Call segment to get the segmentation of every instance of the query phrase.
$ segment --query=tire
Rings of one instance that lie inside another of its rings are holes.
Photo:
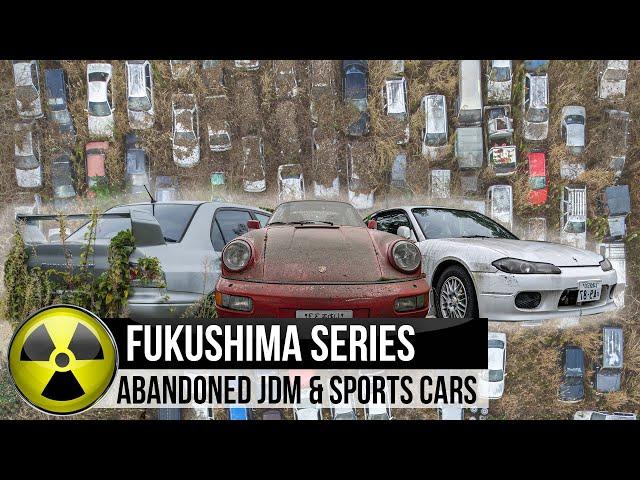
[[[458,265],[451,265],[445,269],[439,277],[436,283],[434,295],[435,313],[437,318],[478,318],[477,298],[474,286],[470,276],[462,266]],[[453,310],[449,310],[445,304],[441,309],[441,295],[445,289],[444,296],[447,296],[447,291],[451,293],[454,302],[449,304]],[[461,305],[463,297],[465,306],[463,314]],[[455,291],[459,292],[458,296],[453,297]]]
[[[182,409],[178,408],[158,408],[157,411],[157,420],[182,420]]]

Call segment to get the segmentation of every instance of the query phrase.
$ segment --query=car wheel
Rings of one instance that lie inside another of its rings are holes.
[[[182,420],[182,409],[178,408],[158,408],[157,411],[157,420]]]
[[[478,318],[478,313],[476,295],[474,286],[470,277],[464,268],[458,265],[453,265],[446,268],[437,280],[434,297],[437,318]]]

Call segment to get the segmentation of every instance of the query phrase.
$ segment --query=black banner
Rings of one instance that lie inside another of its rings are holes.
[[[487,337],[488,325],[486,319],[373,319],[369,318],[331,319],[215,319],[156,320],[104,319],[115,338],[119,353],[119,368],[128,369],[305,369],[487,369]]]

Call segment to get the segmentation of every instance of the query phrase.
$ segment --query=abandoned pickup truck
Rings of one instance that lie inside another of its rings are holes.
[[[113,207],[99,217],[95,233],[94,260],[90,267],[94,275],[98,276],[108,268],[107,256],[110,241],[119,231],[131,229],[136,242],[136,248],[130,257],[130,262],[133,266],[143,257],[158,257],[164,274],[164,280],[141,284],[133,279],[128,301],[128,313],[131,318],[179,318],[187,308],[212,291],[220,273],[220,255],[225,245],[247,230],[247,221],[252,220],[263,223],[270,217],[270,213],[253,207],[232,204],[195,201],[191,202],[151,203],[138,203]],[[65,248],[71,255],[71,261],[75,267],[79,266],[82,248],[86,245],[85,234],[89,227],[88,223],[73,232],[65,241],[65,245],[47,242],[38,227],[38,223],[47,220],[57,220],[57,215],[17,215],[17,220],[24,220],[23,237],[27,245],[29,254],[28,268],[39,266],[46,269],[67,270]],[[87,218],[87,215],[69,216],[70,220]]]

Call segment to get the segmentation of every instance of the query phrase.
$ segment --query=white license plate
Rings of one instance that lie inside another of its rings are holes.
[[[578,293],[577,302],[580,303],[600,300],[601,293],[602,281],[597,281],[584,281],[578,282]]]
[[[296,318],[319,319],[326,318],[330,319],[351,318],[353,317],[353,310],[296,310]]]

